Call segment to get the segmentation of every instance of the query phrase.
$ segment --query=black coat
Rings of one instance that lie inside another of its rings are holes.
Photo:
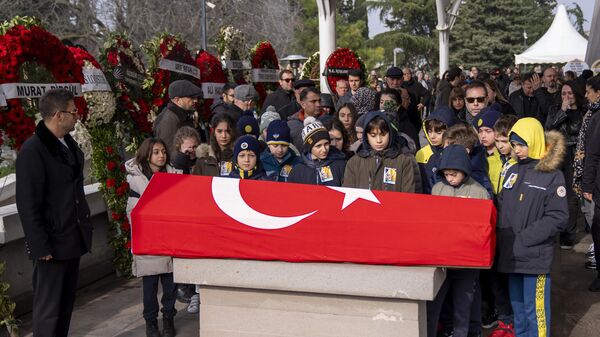
[[[290,118],[289,117],[293,115],[302,109],[301,105],[294,99],[289,103],[284,106],[280,109],[277,110],[277,111],[281,118],[281,120],[286,121]]]
[[[550,110],[554,106],[560,106],[562,102],[561,94],[560,90],[552,94],[547,91],[547,88],[542,87],[534,91],[534,94],[537,100],[540,107],[540,114],[539,119],[543,126],[545,123]]]
[[[51,254],[55,260],[64,260],[76,258],[90,251],[92,243],[92,227],[90,219],[90,211],[86,201],[83,186],[83,175],[84,155],[71,136],[67,134],[64,139],[68,145],[68,149],[48,130],[43,121],[37,124],[35,134],[26,141],[18,155],[16,166],[16,197],[17,207],[23,228],[30,258],[35,259]]]
[[[537,100],[536,96],[530,97],[525,95],[522,89],[513,92],[509,97],[510,104],[514,110],[518,118],[531,117],[537,118],[538,120],[542,120],[542,115],[541,108]]]
[[[585,154],[584,171],[582,181],[582,188],[583,192],[592,193],[594,202],[598,205],[600,205],[600,128],[600,113],[596,111],[590,120],[586,135],[585,144]]]
[[[267,96],[263,104],[262,109],[265,112],[268,106],[274,106],[276,112],[291,102],[295,97],[293,91],[286,91],[279,87],[278,86],[277,90]]]

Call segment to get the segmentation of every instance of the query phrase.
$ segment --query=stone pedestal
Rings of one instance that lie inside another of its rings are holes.
[[[429,267],[406,267],[324,263],[292,263],[268,261],[203,259],[174,259],[175,282],[198,284],[200,289],[200,337],[344,336],[349,337],[426,336],[426,301],[433,299],[445,277],[444,269]]]

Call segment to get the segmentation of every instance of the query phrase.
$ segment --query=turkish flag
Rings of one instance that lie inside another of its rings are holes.
[[[371,264],[452,266],[485,268],[491,266],[495,247],[495,227],[496,211],[492,201],[346,188],[210,177],[156,173],[132,213],[132,248],[134,254],[164,255],[186,258],[228,258],[301,262],[349,262]]]

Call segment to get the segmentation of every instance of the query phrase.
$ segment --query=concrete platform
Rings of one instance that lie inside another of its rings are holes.
[[[141,300],[142,294],[140,279],[125,280],[110,276],[79,291],[71,327],[70,337],[144,336],[144,322],[141,316],[142,308]],[[582,244],[571,251],[556,250],[552,284],[552,337],[587,337],[600,335],[600,293],[590,293],[587,288],[595,276],[595,272],[584,268],[585,258],[583,253],[590,239],[588,235],[582,240]],[[186,313],[184,304],[177,303],[177,307],[180,311],[176,317],[176,326],[179,336],[198,336],[198,316]],[[23,322],[22,336],[30,336],[31,316],[25,316],[20,318]]]

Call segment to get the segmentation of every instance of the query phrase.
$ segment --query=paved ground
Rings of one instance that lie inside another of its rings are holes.
[[[118,336],[123,337],[145,336],[145,327],[141,314],[142,310],[141,299],[142,292],[140,280],[125,280],[110,276],[79,291],[71,326],[70,336],[75,337],[89,336],[100,337]],[[572,251],[556,251],[552,285],[552,337],[585,337],[600,336],[600,294],[587,291],[588,286],[595,276],[595,272],[583,268],[585,260],[584,253],[591,239],[588,234]],[[198,336],[198,317],[186,312],[183,304],[177,303],[179,312],[175,319],[178,336]],[[22,336],[30,336],[31,316],[21,317],[23,321]]]

